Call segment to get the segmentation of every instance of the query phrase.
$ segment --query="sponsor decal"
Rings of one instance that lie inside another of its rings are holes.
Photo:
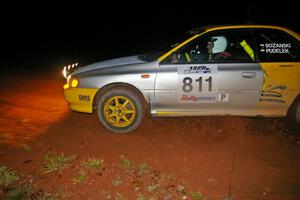
[[[260,101],[266,102],[281,103],[286,103],[285,99],[284,101],[284,97],[285,95],[287,90],[287,86],[285,85],[275,85],[277,86],[272,86],[267,88],[267,89],[262,91]]]
[[[79,100],[82,101],[89,102],[90,100],[90,96],[88,95],[79,95]]]
[[[217,95],[213,94],[211,95],[181,95],[179,100],[180,103],[213,103],[217,101]]]
[[[201,74],[210,74],[214,73],[213,74],[217,73],[217,67],[214,65],[196,65],[192,66],[189,66],[184,68],[182,72],[182,70],[179,70],[184,74],[194,74],[192,73]]]
[[[218,69],[217,65],[213,64],[209,64],[205,65],[192,65],[188,66],[186,65],[182,66],[179,65],[177,69],[178,77],[178,103],[203,103],[218,102],[218,96],[217,94],[218,90],[218,83],[217,81]]]

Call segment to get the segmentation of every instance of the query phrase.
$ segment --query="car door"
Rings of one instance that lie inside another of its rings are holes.
[[[300,75],[300,46],[299,41],[287,33],[281,30],[271,29],[254,29],[259,51],[259,58],[264,74],[264,82],[262,95],[258,104],[258,112],[263,115],[285,115],[289,107],[295,98],[299,93],[300,88],[299,87],[300,83],[299,79]]]
[[[209,32],[202,35],[185,45],[164,59],[160,64],[155,83],[155,95],[152,107],[156,114],[161,115],[221,115],[228,114],[251,115],[260,97],[262,88],[263,78],[262,70],[256,60],[254,45],[253,35],[251,30],[230,29],[232,30],[225,30]]]

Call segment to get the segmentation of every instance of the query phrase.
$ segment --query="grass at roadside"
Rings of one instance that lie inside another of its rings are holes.
[[[58,171],[60,175],[62,174],[62,170],[67,168],[70,166],[70,162],[74,160],[75,158],[75,156],[68,156],[64,155],[64,153],[57,154],[55,153],[48,153],[45,157],[45,163],[43,167],[43,169],[44,173],[48,173],[56,171]]]
[[[4,166],[0,168],[2,171],[2,179],[0,179],[2,186],[0,193],[4,195],[4,199],[8,199],[17,200],[34,198],[39,199],[51,200],[62,199],[72,199],[72,196],[79,192],[76,188],[84,187],[89,189],[84,191],[85,196],[81,198],[89,198],[89,192],[100,186],[98,193],[99,198],[106,200],[126,200],[131,199],[134,195],[136,200],[154,200],[163,199],[170,200],[174,199],[187,200],[204,200],[207,198],[199,191],[194,191],[190,190],[187,184],[181,182],[175,174],[160,172],[154,169],[149,163],[145,162],[136,163],[123,155],[120,158],[117,165],[112,163],[110,164],[104,163],[104,160],[94,157],[89,157],[80,161],[75,159],[75,156],[66,155],[62,153],[48,153],[45,157],[43,171],[38,173],[42,176],[46,173],[57,171],[61,174],[64,170],[68,170],[68,174],[72,174],[71,185],[71,190],[69,185],[64,185],[64,188],[56,187],[55,192],[49,193],[42,190],[36,189],[35,180],[33,179],[29,181],[20,180],[18,173]],[[97,186],[99,180],[106,181],[105,183]],[[68,178],[71,176],[60,176],[60,179]],[[13,185],[9,189],[5,189],[4,186]],[[52,173],[46,176],[51,177]],[[71,162],[73,167],[70,168]]]

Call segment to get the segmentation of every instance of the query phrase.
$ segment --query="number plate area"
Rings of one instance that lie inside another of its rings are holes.
[[[213,103],[225,101],[228,101],[229,97],[228,94],[218,94],[218,66],[213,64],[207,65],[188,65],[190,66],[184,65],[178,66],[177,70],[178,76],[178,89],[177,87],[178,95],[178,103]]]

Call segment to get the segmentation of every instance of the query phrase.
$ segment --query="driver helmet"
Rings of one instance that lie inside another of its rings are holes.
[[[212,37],[212,40],[214,45],[212,49],[212,53],[217,53],[224,52],[226,49],[228,44],[227,39],[223,36],[214,36],[216,37]]]

